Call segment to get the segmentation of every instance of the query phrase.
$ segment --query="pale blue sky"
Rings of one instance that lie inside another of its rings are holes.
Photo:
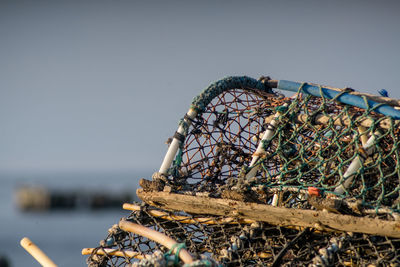
[[[384,87],[396,98],[400,98],[399,82],[400,42],[400,4],[395,1],[134,1],[3,1],[0,7],[0,170],[91,170],[146,169],[157,170],[166,150],[165,140],[175,132],[178,121],[188,109],[192,98],[213,81],[228,75],[247,75],[257,78],[262,75],[269,75],[275,79],[315,82],[338,87],[348,86],[366,92],[374,92]]]

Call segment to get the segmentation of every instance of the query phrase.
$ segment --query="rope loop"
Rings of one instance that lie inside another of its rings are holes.
[[[185,243],[175,243],[171,248],[164,256],[167,262],[169,261],[170,257],[170,256],[176,248],[176,250],[174,254],[174,263],[173,261],[174,266],[178,266],[179,262],[179,254],[181,250],[181,249],[186,248],[186,247]]]

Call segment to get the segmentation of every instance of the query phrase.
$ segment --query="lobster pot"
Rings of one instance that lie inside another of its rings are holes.
[[[272,80],[264,77],[258,80],[243,76],[226,78],[212,84],[193,100],[188,113],[181,120],[160,170],[150,179],[141,181],[137,194],[143,202],[123,206],[133,212],[110,229],[108,235],[96,248],[84,250],[90,266],[166,266],[170,264],[190,266],[266,266],[295,265],[324,266],[338,265],[353,266],[373,264],[386,266],[399,264],[400,238],[399,153],[400,139],[399,126],[400,112],[395,108],[400,105],[397,100],[311,84]],[[170,238],[173,245],[165,245],[155,237],[126,228],[126,224],[139,225]],[[293,97],[285,97],[275,89],[294,91]],[[191,255],[191,259],[184,259],[183,252]]]

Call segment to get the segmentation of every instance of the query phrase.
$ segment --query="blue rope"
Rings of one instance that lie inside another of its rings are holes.
[[[197,111],[197,113],[202,113],[205,109],[208,104],[217,96],[222,93],[229,90],[236,89],[257,89],[263,91],[267,93],[273,93],[271,89],[259,80],[245,76],[229,76],[213,83],[209,86],[201,93],[193,99],[191,107]]]

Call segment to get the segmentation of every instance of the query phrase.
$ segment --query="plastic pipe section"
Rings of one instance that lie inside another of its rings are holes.
[[[181,141],[174,137],[170,145],[159,170],[160,173],[167,175],[168,169],[169,169],[176,154],[179,148],[180,144]],[[193,119],[196,117],[197,113],[195,110],[191,109],[187,112],[187,116],[189,119]],[[184,135],[185,131],[184,127],[181,124],[178,128],[177,132],[182,135]],[[185,122],[189,125],[192,123],[189,120],[185,118]]]
[[[400,110],[397,110],[392,107],[388,105],[379,103],[371,100],[366,100],[362,97],[338,90],[334,90],[323,87],[318,86],[320,85],[306,84],[308,83],[302,84],[302,83],[284,80],[279,80],[276,88],[278,89],[295,92],[298,92],[299,88],[303,85],[302,90],[304,93],[319,97],[325,97],[331,99],[335,98],[342,103],[347,104],[361,108],[366,109],[370,108],[383,115],[392,117],[393,119],[400,120]]]

